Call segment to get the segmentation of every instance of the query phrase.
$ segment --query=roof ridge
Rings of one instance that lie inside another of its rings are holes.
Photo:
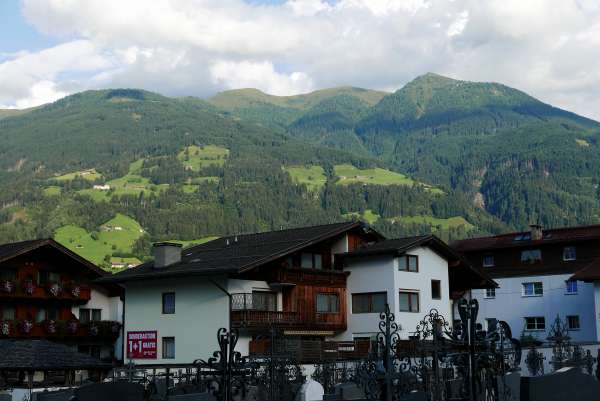
[[[523,231],[516,231],[494,235],[481,236],[477,237],[469,238],[453,241],[455,243],[459,243],[466,242],[483,239],[500,238],[515,236],[521,234],[525,234],[531,231],[525,230]],[[550,232],[576,230],[594,228],[600,228],[600,224],[589,224],[587,225],[583,225],[571,226],[552,228],[543,228],[543,232]]]

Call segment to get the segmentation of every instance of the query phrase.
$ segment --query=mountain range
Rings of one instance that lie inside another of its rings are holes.
[[[52,236],[77,252],[108,268],[148,257],[149,242],[159,240],[178,240],[187,244],[230,233],[249,232],[357,218],[365,219],[386,235],[394,236],[432,232],[449,239],[521,229],[534,222],[549,227],[600,222],[600,166],[599,155],[600,123],[544,103],[520,91],[500,84],[461,81],[429,73],[417,78],[393,93],[350,87],[327,89],[296,96],[272,96],[254,89],[229,90],[205,100],[191,97],[171,98],[138,89],[114,89],[77,93],[50,104],[27,110],[0,110],[0,242]]]

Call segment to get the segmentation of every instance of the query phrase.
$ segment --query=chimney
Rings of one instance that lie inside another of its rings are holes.
[[[158,243],[154,243],[153,246],[154,268],[163,268],[179,262],[181,261],[182,251],[182,245],[177,243],[163,242]]]
[[[531,231],[531,238],[534,242],[535,241],[543,239],[543,229],[541,225],[537,224],[532,224],[530,225]]]

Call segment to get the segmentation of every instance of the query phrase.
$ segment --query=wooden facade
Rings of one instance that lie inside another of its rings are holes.
[[[281,295],[281,305],[278,311],[250,310],[246,307],[241,310],[232,310],[232,323],[234,327],[245,328],[258,332],[273,327],[286,331],[325,333],[334,334],[347,329],[347,295],[346,286],[348,273],[342,271],[342,264],[337,261],[331,247],[338,238],[325,241],[282,258],[257,269],[250,274],[242,277],[255,280],[264,280]],[[349,249],[353,250],[362,245],[364,238],[354,232],[347,235]],[[318,298],[335,305],[335,309],[328,311],[318,310]],[[319,255],[321,264],[311,267],[306,266],[310,259],[307,255]]]
[[[95,346],[113,344],[121,332],[120,321],[81,321],[73,311],[91,300],[93,287],[109,296],[118,296],[120,289],[116,287],[97,287],[91,283],[102,275],[98,268],[69,254],[51,240],[40,240],[40,246],[27,248],[13,256],[7,251],[0,262],[0,338],[27,339],[48,339],[69,344],[84,345],[88,343]]]

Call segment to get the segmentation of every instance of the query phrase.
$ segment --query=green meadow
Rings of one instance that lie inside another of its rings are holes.
[[[217,165],[222,166],[225,162],[229,154],[229,150],[225,148],[214,145],[199,146],[193,145],[187,147],[178,154],[177,158],[182,162],[185,167],[195,171],[200,171],[201,169],[210,165]]]
[[[299,184],[303,184],[307,186],[309,190],[318,191],[325,185],[327,180],[323,167],[319,166],[290,166],[285,168],[285,169],[290,175],[293,181]]]

